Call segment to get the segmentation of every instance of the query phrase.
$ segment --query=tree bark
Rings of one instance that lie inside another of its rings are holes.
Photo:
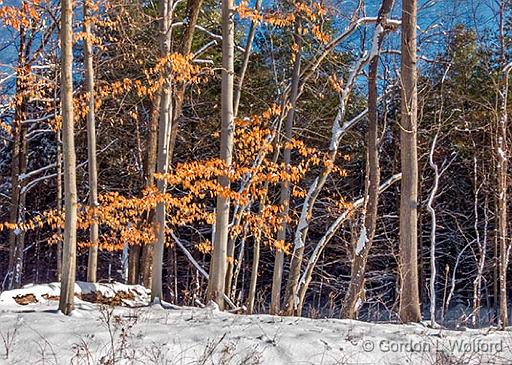
[[[500,76],[498,93],[499,99],[499,107],[497,125],[497,138],[496,145],[498,191],[497,214],[497,221],[498,229],[497,236],[499,251],[499,308],[500,328],[505,329],[509,324],[508,316],[507,293],[507,274],[509,257],[508,226],[507,196],[508,190],[508,156],[509,154],[507,136],[508,118],[508,100],[509,74],[512,67],[512,63],[506,65],[505,16],[506,1],[502,0],[500,3],[499,15],[500,37]]]
[[[135,284],[141,281],[143,286],[147,288],[151,288],[152,267],[153,244],[147,244],[142,247],[136,245],[130,247],[129,256],[129,280]],[[156,169],[157,154],[158,134],[158,129],[160,110],[160,91],[152,101],[150,118],[149,123],[149,131],[147,141],[147,146],[144,170],[145,176],[145,187],[149,187],[154,185],[154,176]],[[152,210],[147,217],[147,222],[153,222],[154,213]]]
[[[401,275],[400,286],[400,304],[399,313],[401,321],[405,323],[421,321],[421,316],[419,298],[417,252],[417,240],[418,174],[417,149],[417,84],[416,55],[416,24],[417,0],[404,0],[402,6],[401,87],[401,166],[402,172],[400,210],[400,271]]]
[[[21,105],[17,106],[15,121],[14,136],[14,145],[11,170],[11,204],[9,221],[15,224],[19,224],[23,222],[25,200],[26,194],[22,192],[24,183],[20,180],[19,176],[26,173],[27,159],[27,143],[26,136],[27,132],[22,123],[25,113],[25,106],[24,97],[22,97]],[[21,285],[21,278],[23,267],[23,249],[22,238],[24,234],[19,228],[9,231],[9,260],[8,273],[9,277],[8,284],[8,289],[19,288]]]
[[[341,317],[346,318],[355,319],[359,308],[361,295],[364,289],[365,276],[366,266],[368,255],[372,245],[376,230],[380,177],[378,119],[378,111],[377,107],[378,97],[377,82],[379,55],[384,35],[384,23],[392,8],[394,0],[383,0],[379,13],[374,37],[374,41],[377,42],[376,53],[370,60],[368,82],[368,120],[367,145],[367,182],[365,185],[365,208],[363,224],[355,250],[351,268],[351,279],[342,304]]]
[[[152,260],[153,244],[146,244],[141,247],[140,245],[134,245],[129,248],[129,257],[128,278],[129,284],[136,284],[140,282],[147,288],[151,288],[152,264]],[[147,138],[146,156],[144,164],[145,186],[146,188],[154,185],[154,175],[156,170],[158,130],[160,107],[160,92],[153,97],[149,122],[149,130]],[[147,222],[152,222],[154,213],[150,212],[147,217]]]
[[[90,242],[87,271],[87,282],[96,282],[98,253],[99,226],[97,221],[97,217],[95,213],[98,207],[97,169],[96,146],[95,103],[93,56],[93,51],[90,38],[92,35],[87,0],[85,0],[83,6],[83,31],[85,35],[84,44],[85,91],[87,94],[87,126],[88,160],[89,198],[89,207],[92,213],[90,227]]]
[[[233,18],[234,4],[233,0],[222,0],[222,71],[221,116],[222,120],[221,135],[220,158],[224,163],[227,170],[231,169],[234,132],[235,128],[233,114],[234,50],[234,25]],[[226,265],[230,200],[229,198],[220,192],[217,197],[215,231],[215,235],[207,294],[209,300],[215,301],[221,310],[224,308],[224,300]],[[230,186],[229,176],[225,175],[219,177],[219,183],[224,189],[228,190]]]
[[[508,123],[507,107],[508,81],[508,74],[510,69],[502,71],[503,87],[500,92],[501,102],[498,125],[497,149],[498,169],[498,209],[497,213],[498,227],[499,263],[499,282],[500,302],[499,307],[501,328],[508,327],[507,283],[507,273],[509,257],[509,246],[507,234],[508,227],[507,220],[508,215],[507,208],[507,200],[508,186],[507,182],[508,166],[507,122]]]
[[[434,181],[432,189],[428,199],[427,208],[431,216],[430,250],[430,316],[431,326],[436,327],[436,298],[435,283],[437,274],[436,269],[436,259],[435,255],[436,251],[436,228],[437,230],[436,212],[433,205],[439,186],[439,179],[440,175],[438,166],[434,161],[434,153],[438,136],[437,133],[434,139],[429,156],[429,164],[434,172]]]
[[[65,208],[65,219],[63,253],[63,265],[60,295],[59,310],[68,316],[74,308],[74,293],[76,266],[76,246],[77,212],[76,161],[74,139],[73,87],[72,67],[73,63],[72,42],[72,20],[73,6],[71,0],[61,0],[61,45],[62,49],[61,80],[61,103],[63,124],[62,128],[63,142],[64,174]]]
[[[240,72],[238,81],[234,87],[234,98],[233,113],[234,119],[238,114],[238,109],[242,86],[245,75],[247,69],[256,28],[256,23],[252,20],[244,53],[243,63]],[[234,266],[231,260],[227,262],[226,277],[226,281],[225,285],[226,295],[230,296],[229,287],[230,289],[233,276],[233,268]],[[227,253],[228,257],[234,257],[235,244],[237,236],[228,238]],[[260,6],[260,0],[256,0],[255,10],[258,10]],[[241,215],[238,217],[233,218],[235,219],[237,225],[240,223]],[[236,207],[234,211],[238,211]]]
[[[27,128],[23,125],[23,121],[26,117],[27,108],[26,97],[26,84],[27,65],[25,56],[26,50],[26,42],[25,29],[22,25],[19,32],[20,38],[18,52],[18,61],[16,85],[16,94],[17,101],[15,106],[12,161],[11,164],[11,191],[9,217],[10,224],[20,224],[23,220],[22,214],[24,210],[24,204],[22,190],[23,180],[20,179],[20,175],[26,173],[27,159]],[[23,260],[23,247],[20,247],[20,239],[23,234],[19,228],[9,231],[9,239],[8,284],[8,289],[17,288],[21,286],[21,280]]]
[[[488,220],[484,217],[484,223],[485,227],[483,241],[480,235],[479,226],[480,221],[479,216],[478,209],[479,193],[483,183],[479,185],[478,182],[478,160],[475,154],[473,158],[474,164],[474,217],[475,215],[474,223],[475,237],[478,248],[478,253],[477,272],[473,284],[473,309],[471,317],[472,317],[472,326],[476,328],[479,320],[480,310],[480,300],[482,279],[486,261],[487,243],[487,224]],[[487,211],[487,198],[486,196],[484,208],[485,216]],[[473,147],[476,147],[474,143]]]
[[[161,90],[158,141],[157,173],[164,174],[168,172],[169,152],[169,143],[172,118],[172,88],[168,73],[170,68],[166,68],[164,75],[165,80]],[[163,255],[165,243],[166,213],[165,202],[162,201],[157,203],[155,211],[155,241],[153,249],[152,261],[151,298],[152,302],[160,302],[163,294],[162,289],[162,275]],[[161,57],[166,57],[170,51],[171,47],[171,28],[172,0],[160,0],[160,43]],[[157,180],[157,188],[160,193],[165,193],[167,185],[164,179]]]
[[[56,181],[56,197],[57,213],[59,217],[62,212],[62,201],[63,197],[62,188],[62,145],[61,131],[57,131],[57,137],[56,168],[56,172],[57,176]],[[60,225],[57,229],[57,234],[59,238],[56,249],[56,256],[57,261],[56,265],[57,273],[57,281],[61,281],[62,277],[62,240],[60,239],[62,232]]]
[[[293,63],[292,80],[291,82],[292,86],[290,100],[291,105],[287,115],[285,126],[283,157],[285,168],[285,172],[289,173],[291,161],[291,149],[289,145],[293,136],[293,127],[297,105],[298,94],[299,90],[301,66],[302,36],[299,32],[301,28],[300,19],[298,19],[295,24],[294,41],[297,51],[294,55],[295,59]],[[284,251],[276,247],[272,284],[272,288],[270,310],[270,314],[277,314],[280,312],[281,298],[281,292],[284,258]],[[286,243],[287,220],[289,212],[290,196],[290,180],[285,180],[281,183],[280,198],[280,218],[282,221],[279,227],[276,238],[278,242]]]

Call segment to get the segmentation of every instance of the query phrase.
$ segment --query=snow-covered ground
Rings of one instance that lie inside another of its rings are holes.
[[[199,308],[185,308],[170,306],[147,306],[148,294],[144,287],[115,284],[95,284],[77,283],[76,309],[72,316],[65,316],[56,311],[59,285],[55,283],[25,287],[16,291],[0,293],[0,364],[221,364],[447,364],[512,364],[512,332],[489,329],[454,331],[428,328],[422,325],[375,324],[356,321],[331,319],[313,319],[259,315],[239,315],[216,311],[215,307]],[[117,306],[90,303],[94,298]]]

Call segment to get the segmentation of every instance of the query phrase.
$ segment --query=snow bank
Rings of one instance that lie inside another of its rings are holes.
[[[420,324],[414,325],[378,324],[336,319],[312,319],[263,315],[236,315],[218,311],[211,307],[202,308],[147,306],[136,308],[106,306],[78,300],[72,316],[58,314],[56,302],[48,300],[24,306],[12,302],[13,294],[26,293],[31,289],[40,297],[47,292],[55,293],[55,283],[42,286],[33,286],[16,291],[2,293],[0,303],[0,364],[218,364],[248,365],[265,364],[276,365],[287,364],[512,364],[512,332],[489,329],[454,331],[428,328]],[[87,287],[77,284],[81,291],[98,290],[106,294],[115,289],[132,290],[134,287],[112,286]]]
[[[138,285],[127,285],[119,283],[90,283],[77,281],[75,284],[75,296],[80,299],[91,302],[97,302],[106,304],[125,305],[131,306],[138,305],[146,305],[149,301],[149,292],[145,287]],[[28,305],[41,303],[45,303],[49,301],[58,301],[60,294],[60,283],[55,282],[47,284],[29,284],[19,289],[7,291],[0,293],[0,307],[3,305]]]

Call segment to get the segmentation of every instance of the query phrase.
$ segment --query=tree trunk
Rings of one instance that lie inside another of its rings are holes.
[[[83,30],[85,35],[84,46],[85,91],[88,97],[87,104],[87,130],[88,152],[88,167],[89,189],[89,207],[92,213],[90,227],[90,242],[87,271],[87,282],[96,282],[98,251],[98,242],[99,228],[95,212],[98,206],[97,171],[96,146],[95,106],[94,78],[93,59],[93,52],[92,45],[90,41],[91,31],[91,21],[89,18],[89,11],[87,1],[84,1],[83,8],[83,13],[84,21]]]
[[[401,88],[401,165],[402,173],[400,211],[400,271],[401,275],[400,286],[400,304],[399,313],[401,321],[405,323],[421,321],[421,316],[419,298],[417,252],[417,222],[418,188],[417,137],[417,82],[416,59],[416,0],[404,0],[402,6]]]
[[[136,245],[130,247],[129,258],[129,282],[133,283],[138,282],[140,275],[144,287],[151,287],[152,265],[153,245],[145,245],[142,247]],[[161,92],[155,98],[153,102],[147,146],[147,151],[145,171],[146,179],[146,187],[150,186],[154,184],[154,176],[157,157],[157,141]],[[203,0],[189,0],[187,4],[187,17],[188,21],[184,33],[180,53],[185,54],[190,53],[194,31],[202,1]],[[181,117],[186,86],[183,82],[176,86],[178,90],[174,97],[173,119],[171,125],[171,134],[168,153],[168,164],[171,164],[173,155],[178,127],[178,120]]]
[[[507,134],[507,125],[508,119],[506,107],[507,100],[508,78],[508,70],[503,77],[503,88],[501,91],[501,109],[499,118],[497,147],[498,169],[498,209],[497,213],[498,227],[499,263],[499,281],[500,303],[499,301],[500,323],[502,328],[508,327],[507,283],[507,274],[509,255],[509,247],[507,233],[507,219],[508,215],[507,208],[507,183],[508,157]]]
[[[61,131],[57,131],[57,136],[56,169],[57,176],[56,181],[56,202],[57,208],[56,206],[58,217],[62,212],[62,200],[63,196],[62,189],[62,145],[61,147],[62,140],[61,135]],[[57,261],[56,265],[57,273],[57,281],[61,281],[62,277],[62,242],[60,238],[62,233],[62,228],[61,230],[60,224],[57,228],[57,234],[59,238],[56,249],[56,256]]]
[[[61,76],[61,103],[63,124],[62,128],[63,142],[64,174],[65,208],[65,219],[63,253],[63,265],[60,295],[59,310],[68,316],[74,308],[74,293],[76,266],[76,241],[77,217],[76,161],[74,139],[73,89],[72,64],[73,66],[72,39],[72,18],[73,8],[71,0],[61,0],[61,41],[62,53]]]
[[[247,43],[245,47],[244,58],[238,81],[233,92],[233,117],[235,118],[238,114],[238,107],[242,90],[242,86],[246,71],[249,64],[249,59],[251,52],[252,43],[254,40],[254,36],[256,32],[256,23],[251,20],[251,26],[249,30],[249,34],[247,36]],[[230,296],[229,290],[233,276],[233,263],[230,259],[227,264],[226,273],[226,283],[225,285],[226,295]],[[235,243],[237,236],[229,237],[227,252],[228,257],[234,257],[235,253]],[[261,0],[256,0],[256,4],[254,6],[255,10],[259,10]],[[240,218],[234,217],[238,224],[240,223],[241,215]]]
[[[505,1],[500,1],[500,12],[499,16],[500,26],[500,44],[501,48],[500,71],[500,78],[498,94],[499,96],[499,107],[497,129],[496,155],[498,164],[497,167],[498,193],[497,212],[497,223],[498,227],[497,236],[499,251],[499,309],[500,327],[504,329],[509,325],[508,320],[507,289],[507,274],[509,255],[508,232],[507,217],[508,219],[507,204],[507,200],[508,186],[507,182],[508,168],[508,146],[507,135],[508,113],[507,106],[508,100],[509,74],[512,67],[512,63],[505,65],[505,53],[506,49],[505,42]]]
[[[18,177],[26,172],[27,160],[27,139],[26,137],[27,131],[22,122],[25,115],[25,103],[23,100],[21,105],[17,106],[16,115],[14,142],[14,147],[11,171],[12,186],[11,193],[11,204],[9,222],[17,224],[23,223],[25,199],[26,195],[23,191],[24,182]],[[19,288],[21,285],[21,278],[23,267],[23,240],[24,232],[19,228],[9,231],[9,262],[8,273],[9,277],[8,284],[8,289]]]
[[[436,269],[436,259],[435,255],[436,251],[436,231],[437,225],[436,216],[436,212],[433,205],[435,197],[436,197],[439,185],[439,169],[437,165],[434,161],[434,153],[438,136],[436,133],[429,156],[429,164],[434,172],[434,181],[432,189],[428,199],[427,208],[430,213],[431,217],[430,251],[430,319],[432,328],[436,326],[436,298],[435,283],[437,274]]]
[[[291,149],[289,145],[293,136],[293,126],[295,117],[300,81],[301,61],[302,35],[299,33],[301,29],[300,19],[297,19],[295,26],[294,41],[297,51],[294,55],[294,59],[291,84],[292,84],[290,100],[291,105],[287,115],[285,126],[283,157],[286,172],[290,172],[291,156]],[[281,292],[284,258],[284,250],[275,247],[275,257],[273,273],[271,301],[270,308],[270,314],[277,314],[280,312]],[[287,220],[289,212],[290,196],[290,181],[285,180],[281,183],[280,198],[280,218],[282,221],[278,229],[276,240],[283,244],[286,242]]]
[[[141,281],[146,288],[151,288],[152,262],[152,244],[145,244],[144,246],[134,245],[129,248],[129,255],[128,280],[130,284],[137,284]],[[160,93],[157,93],[152,102],[149,123],[149,130],[147,138],[146,158],[144,164],[145,186],[146,188],[154,185],[154,174],[156,169],[157,151],[158,129],[160,106]],[[152,222],[154,213],[150,212],[147,217],[147,222]]]
[[[233,0],[222,0],[222,76],[221,109],[222,126],[221,127],[221,137],[220,158],[224,162],[226,169],[230,169],[232,161],[232,156],[234,132],[235,127],[233,113],[234,37],[234,25],[233,18],[234,4]],[[209,300],[215,301],[222,310],[224,307],[224,297],[228,232],[230,201],[229,197],[219,193],[217,197],[215,231],[215,235],[207,294]],[[219,176],[219,184],[226,189],[230,189],[230,183],[228,175]]]
[[[24,262],[23,258],[24,254],[25,244],[25,237],[26,233],[24,230],[20,230],[16,236],[16,240],[13,272],[12,279],[12,287],[17,288],[21,287],[22,283],[23,264]],[[25,220],[26,191],[22,188],[20,194],[19,202],[18,219],[18,223],[23,223]],[[26,171],[26,155],[25,153],[24,162],[22,161],[25,165],[22,171]],[[26,142],[24,144],[24,151],[27,151]]]
[[[27,112],[26,97],[27,87],[25,78],[27,70],[26,57],[26,40],[24,27],[20,27],[20,37],[18,53],[18,63],[16,85],[16,94],[18,101],[15,107],[12,160],[11,165],[11,191],[9,217],[10,224],[18,224],[22,223],[22,213],[24,210],[24,203],[22,200],[23,180],[20,180],[20,176],[26,172],[27,160],[27,129],[23,124]],[[9,231],[9,238],[8,289],[17,288],[21,286],[21,281],[23,258],[23,247],[20,247],[20,238],[22,234],[21,229],[17,228]]]
[[[168,66],[164,72],[165,80],[161,90],[160,106],[159,127],[158,134],[157,173],[164,174],[168,172],[169,152],[169,143],[172,118],[172,88],[168,73],[170,68]],[[151,298],[152,302],[160,302],[163,294],[162,289],[162,275],[163,255],[165,243],[166,213],[165,202],[162,201],[157,203],[155,211],[155,241],[153,249],[152,261]],[[171,26],[172,0],[160,0],[160,41],[161,57],[166,57],[170,51],[171,43]],[[165,193],[167,185],[164,179],[157,180],[157,188],[160,193]]]
[[[372,245],[376,230],[380,176],[378,129],[378,117],[377,100],[378,96],[377,83],[379,55],[384,35],[384,22],[392,8],[394,0],[383,0],[379,13],[374,37],[378,43],[375,56],[370,60],[368,83],[368,120],[367,145],[367,181],[365,188],[365,204],[366,210],[363,214],[364,218],[363,224],[355,250],[351,268],[351,279],[342,306],[341,313],[341,317],[353,319],[357,318],[357,312],[361,302],[360,298],[364,288],[366,265],[370,249]]]
[[[152,264],[153,244],[145,244],[143,247],[135,245],[130,247],[129,252],[129,271],[128,275],[129,281],[133,284],[138,283],[140,279],[142,283],[146,288],[151,288]],[[152,102],[149,124],[149,131],[147,141],[147,149],[144,169],[145,179],[145,186],[148,187],[154,185],[154,175],[156,168],[157,152],[158,129],[160,110],[160,93],[157,93]],[[147,222],[152,222],[154,214],[150,212],[147,217]]]
[[[129,247],[128,258],[128,274],[127,281],[129,285],[135,285],[139,283],[140,270],[139,269],[141,263],[140,260],[142,248],[140,245],[132,245]]]
[[[261,238],[259,234],[254,237],[253,250],[253,254],[251,272],[250,282],[248,294],[247,307],[247,314],[253,314],[254,310],[254,305],[256,293],[256,287],[257,283],[259,266],[260,254],[260,246]]]
[[[474,158],[474,209],[475,221],[474,223],[475,235],[478,247],[478,260],[477,273],[473,283],[473,300],[472,323],[473,327],[477,328],[480,315],[480,307],[481,299],[480,301],[482,283],[487,254],[487,237],[488,219],[487,215],[488,203],[487,195],[485,198],[484,211],[484,237],[480,238],[479,224],[478,203],[479,192],[482,185],[478,185],[478,168],[477,170],[478,162],[476,155]]]
[[[337,155],[341,138],[344,134],[361,117],[357,117],[349,121],[345,121],[348,102],[357,77],[369,60],[369,57],[363,56],[355,62],[341,93],[340,100],[337,114],[333,122],[329,149],[323,169],[311,184],[306,195],[295,232],[294,241],[294,246],[286,288],[284,302],[286,315],[291,315],[297,311],[300,304],[299,289],[299,279],[310,220],[313,214],[313,210],[316,200],[320,194],[330,174]],[[372,54],[376,45],[375,43],[369,53]]]
[[[187,56],[191,51],[193,38],[199,14],[203,0],[188,0],[187,3],[186,17],[187,21],[184,31],[180,49],[180,53]],[[182,116],[184,101],[187,85],[185,82],[179,82],[174,93],[174,103],[169,150],[169,160],[168,164],[171,165],[173,159],[180,120]],[[176,247],[174,244],[170,249],[172,252],[173,257],[176,257]]]

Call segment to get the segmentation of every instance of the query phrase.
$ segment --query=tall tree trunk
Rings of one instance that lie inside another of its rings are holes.
[[[336,159],[341,138],[348,129],[361,118],[357,117],[349,121],[345,121],[349,99],[355,84],[356,78],[371,58],[363,54],[354,64],[351,70],[348,78],[341,92],[338,110],[332,126],[330,139],[329,151],[326,157],[326,163],[318,175],[310,185],[304,201],[297,226],[295,231],[293,252],[286,287],[284,304],[285,306],[285,315],[291,315],[299,311],[300,300],[299,293],[299,281],[305,246],[309,227],[309,223],[312,216],[315,203],[323,188],[332,170],[332,166]],[[310,68],[303,78],[304,80],[308,78],[312,68]],[[373,54],[376,45],[374,44],[369,54]]]
[[[473,327],[477,327],[480,315],[481,294],[481,290],[484,271],[487,258],[487,238],[488,218],[487,214],[488,208],[488,200],[487,196],[485,197],[484,210],[484,228],[483,230],[484,234],[482,239],[480,236],[479,225],[478,202],[479,192],[483,184],[478,185],[478,161],[476,155],[474,157],[474,214],[475,216],[474,225],[476,241],[478,246],[478,260],[476,277],[473,282],[473,300],[472,323]]]
[[[26,81],[27,67],[25,54],[26,52],[26,40],[24,27],[20,27],[20,37],[18,53],[18,63],[16,85],[16,101],[14,120],[13,147],[11,167],[11,191],[9,217],[9,222],[13,224],[18,224],[22,223],[22,218],[21,214],[24,209],[24,203],[21,196],[23,182],[19,177],[26,172],[27,160],[27,129],[23,123],[27,113],[26,95],[27,89]],[[23,254],[23,249],[19,244],[20,238],[22,234],[20,229],[10,230],[9,235],[8,289],[17,288],[21,285],[21,281]]]
[[[57,142],[56,165],[56,175],[57,173],[56,183],[57,187],[56,188],[56,197],[57,213],[59,217],[62,212],[62,201],[63,197],[62,188],[62,145],[61,147],[62,140],[61,135],[61,131],[57,131]],[[57,273],[57,280],[61,282],[62,276],[62,242],[60,238],[62,233],[62,228],[61,230],[60,224],[57,228],[57,234],[59,238],[56,249],[56,256],[57,261],[56,265]]]
[[[98,205],[97,172],[96,143],[95,108],[94,76],[93,61],[93,51],[90,39],[91,35],[91,20],[89,16],[88,0],[84,0],[83,7],[83,31],[85,35],[84,44],[85,93],[86,91],[88,99],[87,104],[88,108],[87,113],[88,168],[89,188],[89,207],[92,211],[90,229],[90,242],[87,272],[87,282],[96,282],[97,269],[99,229],[96,212]]]
[[[351,268],[351,280],[342,304],[341,317],[353,319],[356,318],[360,302],[361,294],[364,288],[366,266],[368,255],[372,245],[376,230],[380,178],[380,174],[378,130],[378,115],[377,102],[378,97],[377,82],[379,55],[382,43],[385,33],[384,31],[385,21],[393,6],[394,0],[383,0],[379,13],[374,38],[377,43],[376,53],[370,61],[368,83],[368,121],[367,144],[367,181],[365,188],[365,210],[363,223],[355,250]]]
[[[186,23],[181,43],[179,52],[184,55],[188,55],[191,51],[193,38],[203,0],[188,0],[186,14],[187,23]],[[179,126],[179,122],[182,116],[185,95],[187,87],[187,83],[183,82],[179,82],[175,89],[174,98],[174,103],[169,150],[169,165],[172,164],[176,143]],[[169,248],[173,257],[176,257],[176,244]],[[168,271],[172,271],[170,267]]]
[[[429,156],[429,164],[434,172],[434,181],[432,189],[428,199],[427,208],[430,213],[431,217],[430,249],[430,319],[432,328],[436,326],[436,298],[435,283],[437,274],[436,269],[436,259],[435,255],[436,251],[436,228],[437,230],[436,212],[433,205],[435,197],[436,197],[439,185],[439,179],[440,175],[438,166],[434,161],[434,153],[438,136],[437,133],[432,144]]]
[[[13,271],[12,280],[12,287],[17,288],[21,287],[22,283],[22,278],[24,258],[25,240],[26,233],[24,230],[20,230],[16,236],[16,240]],[[23,185],[20,194],[19,202],[18,219],[18,223],[23,223],[25,220],[25,218],[26,191],[23,190]],[[26,171],[26,152],[21,163],[25,165],[22,169],[22,171]],[[26,141],[25,140],[23,150],[27,151]]]
[[[289,173],[291,161],[291,149],[289,144],[293,136],[293,127],[297,105],[298,94],[299,90],[301,65],[302,37],[300,33],[301,27],[300,19],[298,18],[295,25],[294,42],[297,51],[294,55],[295,58],[293,64],[292,79],[291,84],[292,84],[290,100],[291,105],[287,115],[285,126],[285,133],[283,154],[283,158],[286,172]],[[275,248],[275,257],[273,273],[271,301],[270,308],[270,314],[278,314],[280,311],[282,278],[283,274],[284,254],[283,249]],[[282,221],[278,229],[276,240],[284,244],[286,240],[287,220],[289,212],[290,196],[290,180],[285,180],[281,183],[280,198],[280,217]]]
[[[257,23],[251,20],[251,24],[247,38],[247,41],[244,53],[242,66],[238,77],[238,81],[234,87],[234,95],[233,116],[236,118],[238,114],[238,108],[243,82],[248,66]],[[225,285],[226,295],[230,296],[229,290],[232,281],[233,273],[233,261],[228,260],[226,272],[226,283]],[[234,257],[235,244],[238,234],[232,237],[229,237],[228,241],[227,252],[228,257]],[[261,0],[256,0],[255,6],[255,10],[259,10]],[[241,219],[241,214],[239,217],[235,217],[236,224],[239,224]]]
[[[234,49],[234,25],[233,18],[234,4],[233,0],[222,0],[222,71],[221,116],[222,120],[221,135],[220,157],[228,171],[231,167],[234,134],[233,101]],[[208,299],[216,302],[222,310],[224,307],[224,297],[227,251],[228,231],[230,204],[230,199],[222,194],[218,194],[217,199],[216,211],[215,234],[208,286]],[[230,188],[229,176],[219,176],[219,184],[226,189]]]
[[[27,139],[26,137],[27,131],[22,122],[25,115],[25,103],[23,100],[21,105],[17,106],[14,136],[14,146],[11,171],[11,181],[12,185],[11,194],[11,204],[9,222],[19,224],[23,222],[25,200],[26,194],[22,192],[24,184],[22,180],[18,177],[26,172],[27,160]],[[8,284],[8,288],[13,289],[21,286],[21,278],[23,267],[23,244],[22,244],[24,233],[18,228],[9,232],[9,260],[8,273],[9,277]]]
[[[170,70],[167,66],[164,75],[165,80],[161,90],[158,138],[157,167],[156,172],[162,174],[167,173],[169,160],[169,143],[172,118],[172,88],[169,74]],[[162,201],[157,204],[155,211],[155,241],[153,249],[152,261],[151,298],[153,302],[162,300],[162,275],[163,255],[165,243],[166,213],[165,202]],[[160,43],[161,57],[166,57],[170,51],[171,47],[171,17],[173,4],[173,0],[160,0]],[[164,179],[157,180],[157,188],[160,193],[165,193],[167,185]]]
[[[509,325],[508,316],[507,293],[507,275],[509,256],[508,224],[507,225],[508,213],[507,209],[508,177],[508,157],[509,153],[507,137],[508,117],[507,105],[508,101],[509,74],[512,67],[512,63],[506,65],[505,24],[505,11],[506,1],[502,0],[500,4],[499,23],[500,21],[500,47],[501,51],[500,64],[500,75],[498,95],[499,95],[499,106],[497,132],[496,155],[498,164],[497,169],[498,188],[497,217],[498,230],[497,237],[499,248],[499,294],[500,300],[499,304],[500,322],[500,326],[504,329]]]
[[[130,284],[136,284],[141,280],[142,284],[147,288],[151,288],[152,264],[153,244],[147,244],[142,247],[137,245],[131,246],[129,250],[129,258],[128,279]],[[158,134],[158,129],[160,110],[160,91],[152,101],[150,118],[149,123],[149,131],[147,139],[147,146],[144,170],[145,178],[145,187],[154,186],[154,174],[156,170]],[[147,222],[152,222],[154,214],[150,212],[147,218]]]
[[[56,194],[56,207],[57,215],[61,217],[63,205],[63,197],[62,174],[63,165],[62,146],[62,130],[58,130],[56,133]],[[62,278],[62,229],[60,225],[57,228],[57,232],[58,240],[56,244],[56,279],[60,282]],[[54,110],[58,111],[59,95],[58,97],[59,90],[55,87],[54,94]],[[60,76],[56,71],[54,83],[58,84]],[[57,55],[55,58],[55,63],[57,63]]]
[[[63,141],[64,175],[65,207],[65,219],[63,253],[63,265],[60,295],[59,310],[68,316],[74,308],[74,292],[76,268],[76,241],[77,217],[76,161],[74,139],[73,86],[72,67],[73,63],[72,42],[73,35],[72,22],[73,6],[71,0],[61,0],[61,45],[62,49],[61,80],[61,103],[63,123],[62,129]]]
[[[402,178],[401,183],[400,220],[400,305],[399,312],[401,321],[406,323],[421,321],[421,316],[419,298],[417,252],[417,222],[418,188],[417,137],[417,84],[416,55],[416,24],[417,0],[403,0],[402,5],[401,79],[401,159]]]
[[[256,289],[258,277],[259,263],[260,259],[261,237],[261,231],[258,231],[254,237],[253,256],[253,260],[252,264],[250,281],[247,304],[247,313],[251,315],[254,311],[254,304],[256,297]],[[260,198],[259,205],[259,212],[258,214],[262,215],[268,198],[268,191],[270,183],[269,181],[266,181],[262,190],[266,193]],[[275,163],[278,161],[280,153],[279,142],[279,138],[274,138],[272,142],[273,150],[273,155],[272,162]],[[280,133],[280,124],[276,129],[275,133]]]

